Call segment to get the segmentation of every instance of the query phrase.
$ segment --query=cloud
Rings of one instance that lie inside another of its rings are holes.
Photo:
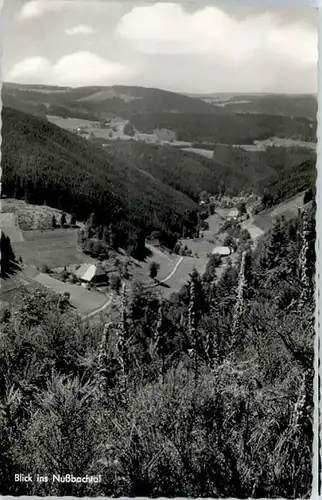
[[[118,83],[129,77],[132,73],[129,69],[118,63],[112,62],[98,56],[89,52],[78,52],[64,56],[53,65],[48,59],[41,57],[37,57],[27,58],[15,65],[8,74],[6,80],[21,83],[36,83],[71,86],[88,85],[110,85]]]
[[[66,34],[70,36],[84,35],[85,36],[94,34],[96,30],[93,27],[84,25],[79,25],[72,28],[66,30]]]
[[[27,58],[22,61],[18,62],[11,70],[8,75],[8,81],[19,81],[22,77],[21,83],[31,82],[35,75],[37,75],[37,79],[42,80],[47,78],[51,70],[51,64],[45,57],[37,57]]]
[[[250,16],[240,20],[235,19],[215,6],[206,6],[192,13],[186,11],[182,4],[172,3],[159,3],[148,6],[137,6],[123,16],[116,27],[115,34],[120,38],[128,42],[131,48],[140,53],[148,55],[165,55],[169,56],[184,55],[199,55],[203,57],[215,57],[221,60],[241,65],[255,58],[269,57],[288,61],[292,64],[299,65],[316,64],[318,59],[317,40],[317,33],[300,21],[291,25],[279,25],[277,18],[267,12],[263,14]]]
[[[32,0],[25,3],[22,7],[18,14],[18,20],[23,21],[28,20],[40,17],[44,14],[48,12],[58,11],[63,9],[66,4],[63,0]]]

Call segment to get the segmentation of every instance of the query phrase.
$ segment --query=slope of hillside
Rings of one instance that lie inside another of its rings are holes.
[[[190,154],[170,146],[165,146],[151,145],[140,142],[131,142],[125,143],[121,143],[111,144],[106,150],[107,154],[114,155],[122,161],[127,161],[138,168],[147,172],[162,182],[167,184],[175,189],[184,193],[197,201],[201,191],[208,190],[206,191],[216,192],[218,185],[218,177],[220,174],[220,169],[216,172],[213,165],[201,162],[199,156]]]
[[[127,118],[134,114],[159,112],[160,110],[171,113],[179,113],[226,114],[230,111],[217,108],[197,98],[192,98],[179,94],[158,89],[139,87],[128,87],[124,86],[102,87],[97,86],[91,87],[65,88],[38,88],[30,86],[16,85],[9,85],[5,83],[3,92],[7,100],[13,95],[20,101],[29,101],[47,106],[48,114],[56,114],[60,111],[65,116],[77,117],[85,114],[89,116],[103,119],[111,114]]]
[[[281,148],[269,147],[264,151],[246,151],[240,148],[235,148],[228,146],[216,146],[214,149],[214,161],[227,168],[233,169],[237,169],[240,174],[251,181],[258,192],[261,193],[265,186],[278,176],[280,172],[290,172],[305,161],[310,161],[314,162],[316,158],[316,153],[311,150],[307,150],[300,148]]]
[[[276,175],[267,182],[264,190],[263,203],[263,207],[267,208],[277,204],[301,192],[310,189],[314,194],[315,190],[316,178],[317,172],[315,160],[307,160],[291,169],[283,169]]]
[[[46,114],[47,116],[47,109],[45,105],[41,103],[27,99],[19,95],[9,93],[2,89],[1,96],[3,105],[17,110],[26,113],[39,117],[47,121]]]
[[[291,172],[299,165],[305,161],[315,161],[315,152],[298,148],[291,149],[277,148],[269,148],[265,151],[250,152],[229,146],[216,146],[213,159],[203,157],[195,152],[187,150],[183,151],[175,147],[146,144],[141,142],[123,142],[110,143],[105,150],[107,155],[129,164],[147,172],[154,177],[191,197],[197,201],[201,191],[206,191],[215,194],[220,192],[228,194],[238,195],[242,190],[255,192],[261,196],[266,187],[277,181],[281,172]]]
[[[247,113],[237,113],[229,106],[218,106],[215,101],[207,102],[198,97],[190,97],[185,95],[153,88],[122,86],[100,87],[58,88],[3,84],[3,104],[22,110],[23,103],[47,110],[47,114],[66,117],[83,118],[91,120],[103,120],[115,116],[130,120],[139,132],[151,132],[155,129],[165,128],[175,132],[178,140],[192,142],[209,141],[214,143],[233,144],[250,144],[255,140],[262,140],[274,136],[303,140],[316,141],[316,122],[302,117],[279,116],[279,110],[282,104],[287,107],[287,97],[273,97],[271,109],[267,101],[259,114],[253,114],[250,108]],[[253,95],[256,107],[261,105]]]
[[[213,93],[211,94],[183,94],[191,97],[198,98],[213,105],[220,106],[235,112],[248,113],[272,114],[281,116],[298,117],[307,118],[314,121],[316,120],[317,109],[318,105],[317,100],[317,96],[313,94],[276,94],[256,93],[252,94],[248,93]]]
[[[194,142],[210,141],[214,143],[231,144],[252,144],[254,140],[262,140],[273,136],[284,137],[309,141],[316,141],[316,124],[313,125],[310,121],[303,118],[298,118],[282,117],[275,115],[233,113],[232,112],[213,115],[209,114],[192,113],[180,114],[161,112],[147,113],[135,114],[130,117],[131,121],[136,128],[143,132],[151,132],[157,128],[166,128],[175,131],[177,135],[177,140],[183,141]]]
[[[168,232],[176,232],[181,230],[182,219],[187,210],[193,210],[197,207],[192,200],[149,174],[114,157],[108,157],[102,149],[76,136],[37,118],[9,108],[3,108],[2,113],[3,124],[2,129],[2,166],[3,170],[2,185],[4,194],[19,198],[25,197],[30,202],[41,204],[45,201],[48,205],[74,213],[80,221],[86,219],[91,212],[96,212],[103,225],[111,222],[119,228],[118,235],[121,244],[126,245],[127,241],[141,231],[145,232],[155,228]]]
[[[180,94],[153,88],[118,86],[107,88],[103,88],[77,100],[84,106],[88,106],[88,108],[102,114],[106,111],[116,113],[126,118],[131,116],[132,114],[153,113],[161,111],[176,114],[200,113],[213,115],[218,114],[227,114],[227,111],[208,104],[197,98],[191,98]],[[75,97],[83,90],[81,89],[76,89],[70,92]]]
[[[237,112],[256,113],[273,114],[281,116],[296,117],[304,117],[315,121],[317,112],[317,100],[315,95],[271,95],[251,96],[246,94],[232,97],[232,98],[225,102],[225,107],[233,111]]]

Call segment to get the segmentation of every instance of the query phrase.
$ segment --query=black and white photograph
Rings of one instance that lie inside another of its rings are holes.
[[[311,498],[314,481],[314,433],[316,280],[318,53],[318,8],[302,3],[264,2],[53,0],[3,0],[1,19],[1,95],[0,462],[0,496],[195,498]]]

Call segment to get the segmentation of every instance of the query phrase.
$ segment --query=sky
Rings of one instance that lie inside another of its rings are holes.
[[[1,22],[2,53],[1,64],[1,81],[70,86],[101,85],[139,85],[186,93],[247,92],[317,93],[317,26],[318,16],[316,7],[298,6],[293,2],[287,5],[258,2],[252,5],[244,5],[240,2],[213,3],[200,1],[172,2],[155,2],[95,0],[4,0]]]

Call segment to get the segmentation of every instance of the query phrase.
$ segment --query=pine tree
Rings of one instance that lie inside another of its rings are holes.
[[[85,227],[85,235],[86,239],[91,238],[94,230],[96,229],[96,218],[95,213],[91,213],[89,217],[86,222]]]
[[[13,272],[18,266],[15,255],[12,249],[11,242],[10,238],[2,230],[1,232],[0,250],[1,256],[1,277],[4,277]]]
[[[149,267],[149,274],[151,279],[156,279],[160,266],[159,264],[155,262],[151,262],[150,266]]]
[[[285,221],[284,217],[279,217],[271,231],[267,245],[266,256],[267,263],[268,269],[272,269],[278,265],[278,264],[285,255],[286,245],[286,241]]]
[[[116,244],[116,237],[114,229],[112,224],[110,224],[108,228],[108,243],[111,248],[115,248]]]
[[[60,223],[61,227],[65,227],[63,226],[65,225],[67,221],[66,220],[66,216],[64,212],[61,215]]]
[[[102,235],[102,239],[104,242],[104,243],[108,244],[110,243],[110,239],[108,238],[110,238],[109,229],[107,226],[104,226]]]
[[[71,215],[70,224],[71,226],[75,226],[76,224],[77,223],[75,214],[73,214]]]

